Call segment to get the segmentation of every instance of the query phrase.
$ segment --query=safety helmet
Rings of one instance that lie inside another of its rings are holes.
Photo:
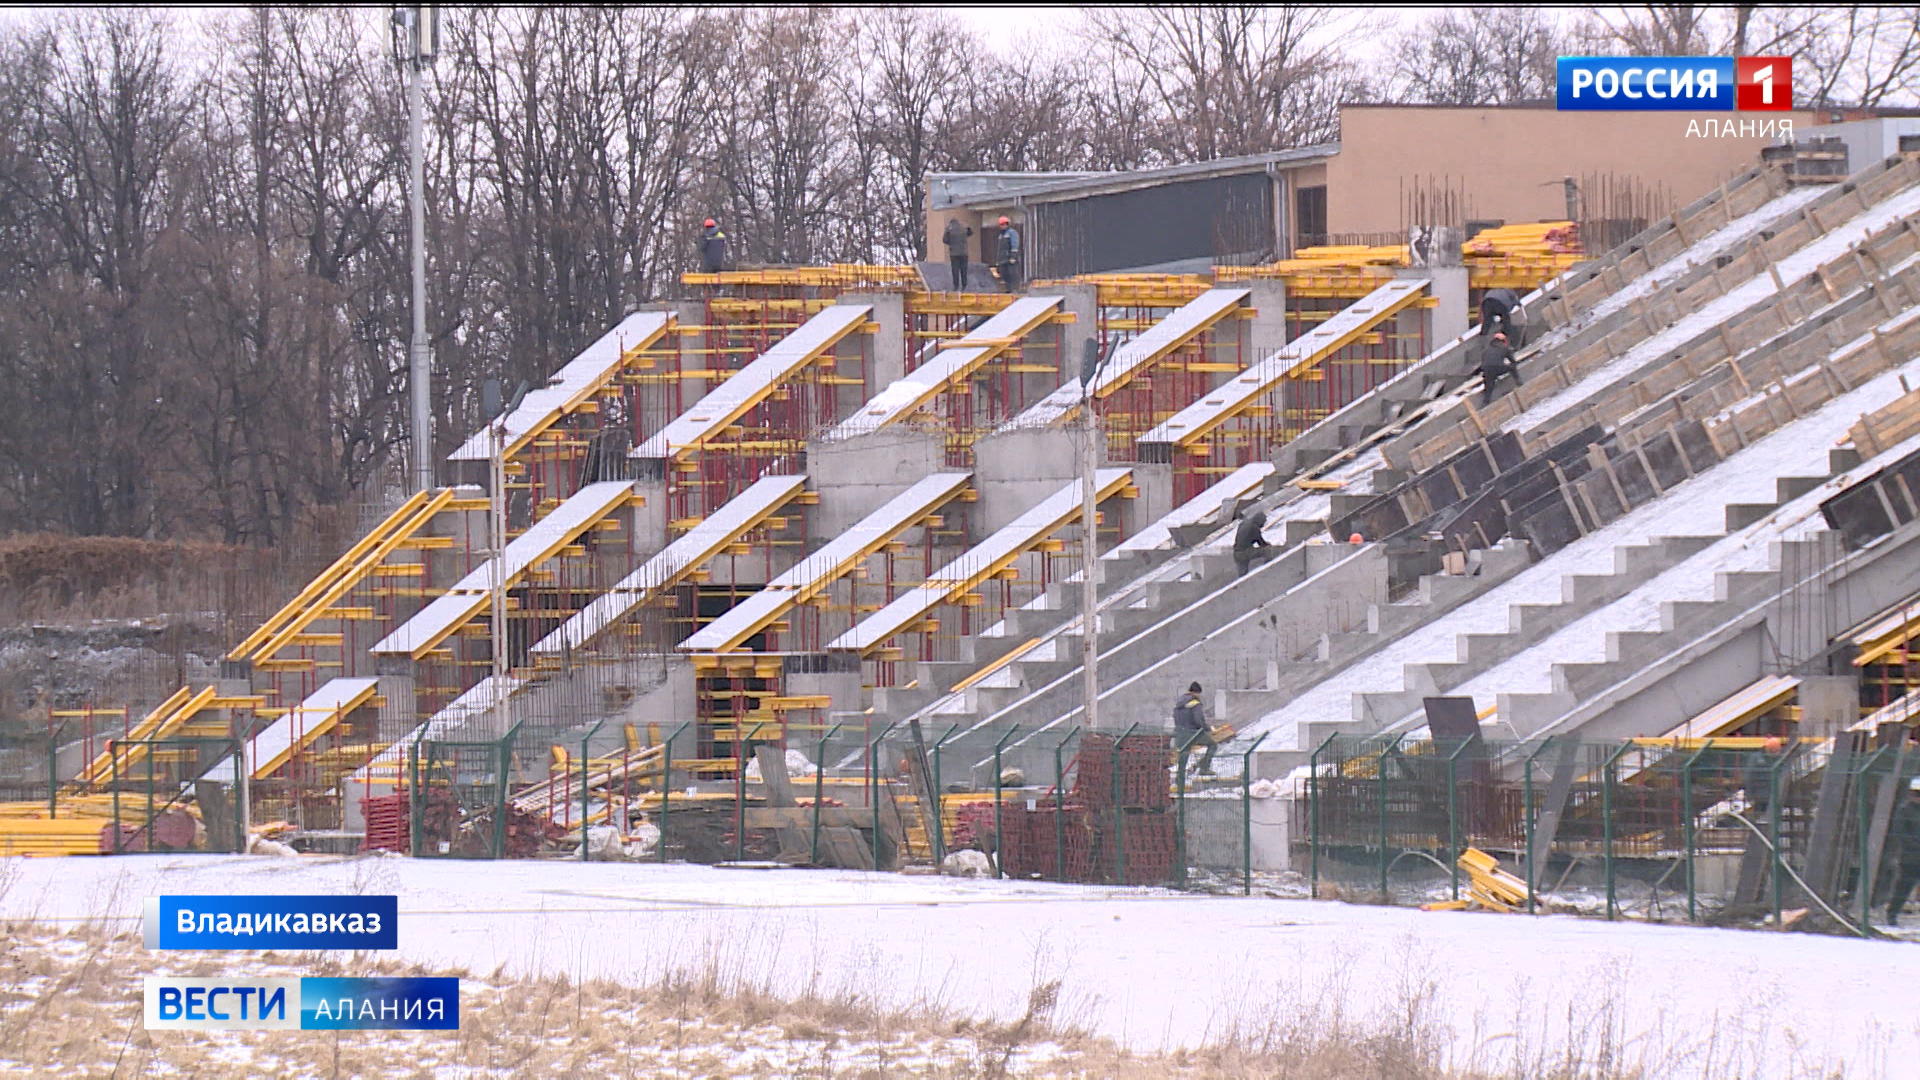
[[[1010,219],[1004,215],[998,218],[998,226],[1005,227],[1010,225]]]
[[[704,220],[704,227],[715,227],[717,223],[715,219],[710,217]]]

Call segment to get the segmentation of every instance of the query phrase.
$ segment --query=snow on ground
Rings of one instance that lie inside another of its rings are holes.
[[[932,1002],[965,1012],[1016,1017],[1037,981],[1063,979],[1064,1019],[1139,1050],[1195,1045],[1224,1034],[1224,1026],[1342,1002],[1357,1015],[1399,1007],[1407,987],[1430,984],[1458,1064],[1482,1061],[1516,1039],[1538,1047],[1605,1008],[1643,1045],[1681,1047],[1713,1031],[1725,1043],[1745,1041],[1757,1061],[1782,1071],[1798,1062],[1850,1062],[1847,1076],[1872,1076],[1875,1064],[1920,1055],[1920,1023],[1911,1004],[1920,951],[1903,944],[1806,935],[1615,923],[1568,917],[1437,913],[1323,902],[830,871],[716,869],[698,866],[413,860],[399,857],[268,859],[223,856],[18,860],[0,919],[117,919],[131,932],[147,895],[194,893],[362,893],[400,896],[400,960],[434,968],[649,984],[671,971],[703,972],[713,965],[777,988],[831,994],[844,987],[894,1003]]]

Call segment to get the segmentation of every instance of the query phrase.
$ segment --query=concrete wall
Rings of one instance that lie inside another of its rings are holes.
[[[982,496],[974,509],[975,537],[984,537],[1004,526],[1081,474],[1077,432],[1071,428],[1004,431],[981,439],[975,443],[976,482]]]
[[[900,292],[861,292],[844,294],[837,301],[843,304],[865,304],[871,307],[870,318],[878,324],[878,330],[868,337],[870,344],[870,361],[866,366],[866,396],[871,396],[906,374],[905,295]],[[864,399],[844,409],[844,414],[864,403]],[[841,374],[857,374],[843,370]],[[939,257],[945,258],[943,248]]]
[[[1689,121],[1745,119],[1756,114],[1673,112],[1561,112],[1551,108],[1488,108],[1345,105],[1340,110],[1341,150],[1328,164],[1328,223],[1330,232],[1400,232],[1407,224],[1401,206],[1408,181],[1428,178],[1459,193],[1464,218],[1501,219],[1511,223],[1565,219],[1566,205],[1561,179],[1611,174],[1615,183],[1627,182],[1664,196],[1652,217],[1671,212],[1753,164],[1762,148],[1779,140],[1775,136],[1687,138]],[[1769,120],[1792,121],[1796,136],[1812,127],[1814,113],[1766,113]]]
[[[1430,280],[1429,292],[1437,301],[1437,306],[1426,310],[1428,352],[1466,333],[1469,323],[1469,271],[1463,267],[1432,267],[1420,269],[1400,269],[1395,272],[1396,277],[1423,277]]]
[[[944,439],[938,431],[898,425],[842,441],[811,440],[807,450],[808,486],[820,496],[818,504],[806,509],[807,533],[814,547],[837,535],[925,476],[944,470]]]
[[[1250,364],[1268,357],[1285,345],[1289,339],[1286,315],[1286,288],[1283,280],[1252,280],[1244,284],[1250,291],[1248,303],[1256,313],[1252,319],[1241,323],[1247,336],[1245,359]],[[1231,376],[1221,376],[1222,381]]]

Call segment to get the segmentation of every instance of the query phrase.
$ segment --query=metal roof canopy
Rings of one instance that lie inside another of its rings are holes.
[[[1075,479],[931,575],[925,583],[905,593],[824,647],[828,650],[856,650],[866,655],[923,617],[932,608],[965,593],[1012,563],[1015,559],[1081,513],[1082,481]],[[1096,497],[1102,500],[1120,491],[1131,479],[1131,468],[1099,469],[1096,475]]]
[[[1121,345],[1103,366],[1092,390],[1097,399],[1109,396],[1155,362],[1216,324],[1250,296],[1249,289],[1235,288],[1212,288],[1155,323],[1152,327]],[[1066,383],[1002,426],[1001,430],[1048,427],[1059,424],[1077,415],[1082,395],[1078,379]]]
[[[1302,374],[1386,319],[1414,303],[1430,284],[1426,278],[1403,278],[1386,283],[1211,392],[1140,437],[1140,444],[1157,443],[1190,446],[1258,399],[1286,377]]]
[[[935,357],[876,393],[863,407],[827,433],[828,439],[844,439],[882,429],[922,407],[941,391],[962,380],[1054,316],[1065,297],[1059,296],[1031,296],[1021,298],[940,352]]]
[[[703,652],[725,652],[736,648],[792,608],[819,594],[901,533],[962,493],[972,476],[967,471],[930,474],[891,499],[679,644],[679,649]]]
[[[673,318],[667,312],[639,312],[630,315],[551,376],[546,386],[530,391],[504,419],[506,438],[502,445],[503,456],[510,457],[563,416],[577,408],[610,382],[629,353],[652,346],[665,334]],[[492,458],[494,437],[491,424],[474,434],[446,459],[450,461],[488,461]]]
[[[507,545],[498,560],[503,566],[505,584],[511,587],[527,569],[553,555],[623,503],[633,494],[632,481],[605,481],[585,486]],[[368,650],[375,655],[405,655],[417,660],[469,620],[490,607],[494,559],[489,559],[462,578],[449,592],[433,600]]]
[[[868,305],[835,304],[820,311],[761,355],[716,386],[678,418],[628,452],[632,458],[672,459],[685,450],[698,446],[733,423],[771,394],[779,385],[832,348],[866,321],[872,309]]]
[[[597,597],[533,647],[532,654],[537,657],[555,657],[583,647],[661,591],[673,587],[744,534],[767,519],[803,491],[806,477],[799,475],[769,475],[760,478],[683,535],[674,540],[604,594]]]
[[[956,208],[987,209],[1115,192],[1199,178],[1266,171],[1270,168],[1308,166],[1326,161],[1338,154],[1340,143],[1334,142],[1265,153],[1225,158],[1158,168],[1079,175],[1034,174],[1037,178],[1033,183],[1015,184],[958,196],[937,189],[948,176],[981,184],[987,176],[1016,176],[1020,174],[929,173],[931,209],[942,210]]]

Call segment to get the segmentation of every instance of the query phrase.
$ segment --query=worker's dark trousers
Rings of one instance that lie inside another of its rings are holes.
[[[968,258],[964,255],[950,255],[949,261],[952,277],[952,291],[959,292],[964,292],[968,290]]]
[[[1483,370],[1483,382],[1482,403],[1483,407],[1490,405],[1495,392],[1497,382],[1503,376],[1510,377],[1516,387],[1522,384],[1516,367],[1509,367],[1500,372],[1489,373]]]
[[[1180,729],[1179,737],[1192,751],[1204,748],[1204,753],[1199,761],[1197,771],[1202,774],[1211,774],[1213,762],[1217,749],[1217,744],[1208,730]]]
[[[1909,862],[1903,861],[1897,864],[1898,870],[1893,886],[1893,890],[1888,899],[1887,920],[1890,923],[1896,922],[1910,893],[1916,885],[1920,885],[1920,862]]]
[[[1279,549],[1269,545],[1233,549],[1233,554],[1238,576],[1244,576],[1252,566],[1277,554]]]
[[[1020,286],[1018,263],[1004,262],[999,265],[1001,278],[1004,291],[1010,293],[1018,291]]]

